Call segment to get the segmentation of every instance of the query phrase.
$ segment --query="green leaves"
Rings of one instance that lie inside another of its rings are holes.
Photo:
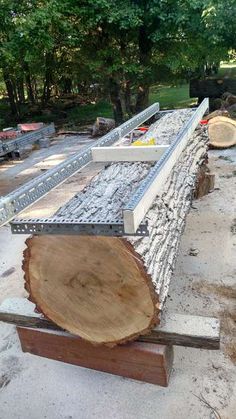
[[[235,17],[236,7],[235,0],[93,0],[0,0],[0,63],[10,73],[13,80],[25,76],[25,63],[31,77],[42,85],[50,72],[50,85],[60,89],[62,79],[69,78],[73,85],[97,82],[106,87],[110,78],[114,78],[122,93],[127,83],[134,97],[142,85],[146,86],[170,78],[182,78],[200,69],[207,63],[217,62],[226,57],[227,51],[235,49],[236,22]]]

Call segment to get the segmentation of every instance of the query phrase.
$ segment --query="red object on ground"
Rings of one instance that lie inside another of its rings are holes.
[[[138,130],[140,131],[144,131],[144,132],[148,131],[149,128],[147,127],[139,127]]]
[[[18,129],[23,132],[25,132],[34,131],[39,129],[43,127],[45,125],[41,122],[39,123],[30,123],[22,124],[18,124]]]
[[[3,139],[15,139],[17,136],[17,132],[12,130],[8,130],[10,131],[0,131],[0,140]]]
[[[202,125],[204,125],[208,124],[208,120],[204,120],[204,119],[200,121],[201,126]]]

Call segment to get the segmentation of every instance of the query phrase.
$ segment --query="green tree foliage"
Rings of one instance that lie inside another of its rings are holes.
[[[235,0],[119,0],[16,0],[0,0],[0,64],[12,111],[18,117],[20,112],[20,105],[26,101],[32,104],[46,105],[52,96],[74,92],[85,93],[91,84],[98,84],[105,95],[109,96],[114,109],[114,114],[117,122],[147,106],[149,89],[153,83],[204,74],[207,68],[227,57],[228,51],[235,48]]]

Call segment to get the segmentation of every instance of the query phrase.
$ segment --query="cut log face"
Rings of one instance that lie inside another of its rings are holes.
[[[109,237],[53,236],[42,236],[27,240],[28,248],[25,253],[25,262],[26,280],[32,301],[36,302],[38,308],[42,308],[45,315],[66,330],[87,340],[98,343],[107,343],[122,342],[125,336],[135,337],[150,330],[158,320],[155,314],[157,301],[152,284],[146,273],[140,258],[126,241],[122,239]]]
[[[95,344],[115,344],[131,340],[138,336],[149,332],[159,322],[159,313],[162,308],[166,298],[188,212],[190,208],[199,166],[205,160],[208,140],[205,128],[199,128],[194,133],[180,157],[176,162],[162,190],[147,213],[144,221],[148,222],[149,237],[127,237],[122,238],[87,236],[35,236],[27,241],[28,248],[25,252],[23,267],[25,271],[26,285],[30,298],[45,316],[63,328]],[[56,216],[62,219],[69,218],[86,221],[115,222],[122,219],[122,209],[150,170],[153,164],[146,162],[112,164],[98,174],[83,191],[74,196],[69,202],[57,211]],[[163,118],[161,141],[166,144],[173,140],[185,121],[189,119],[189,111],[181,113],[177,111]]]
[[[222,116],[218,116],[211,119],[210,118],[209,125],[209,133],[210,145],[215,148],[225,148],[234,146],[236,143],[236,121],[230,118]]]

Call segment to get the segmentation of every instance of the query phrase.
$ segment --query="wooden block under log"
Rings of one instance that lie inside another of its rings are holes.
[[[77,337],[75,337],[63,332],[46,331],[17,327],[17,331],[20,339],[22,350],[29,353],[43,357],[68,363],[79,366],[109,373],[162,386],[168,386],[169,378],[173,361],[173,350],[172,346],[161,345],[149,343],[135,342],[112,348],[98,346],[98,348],[85,341]]]

